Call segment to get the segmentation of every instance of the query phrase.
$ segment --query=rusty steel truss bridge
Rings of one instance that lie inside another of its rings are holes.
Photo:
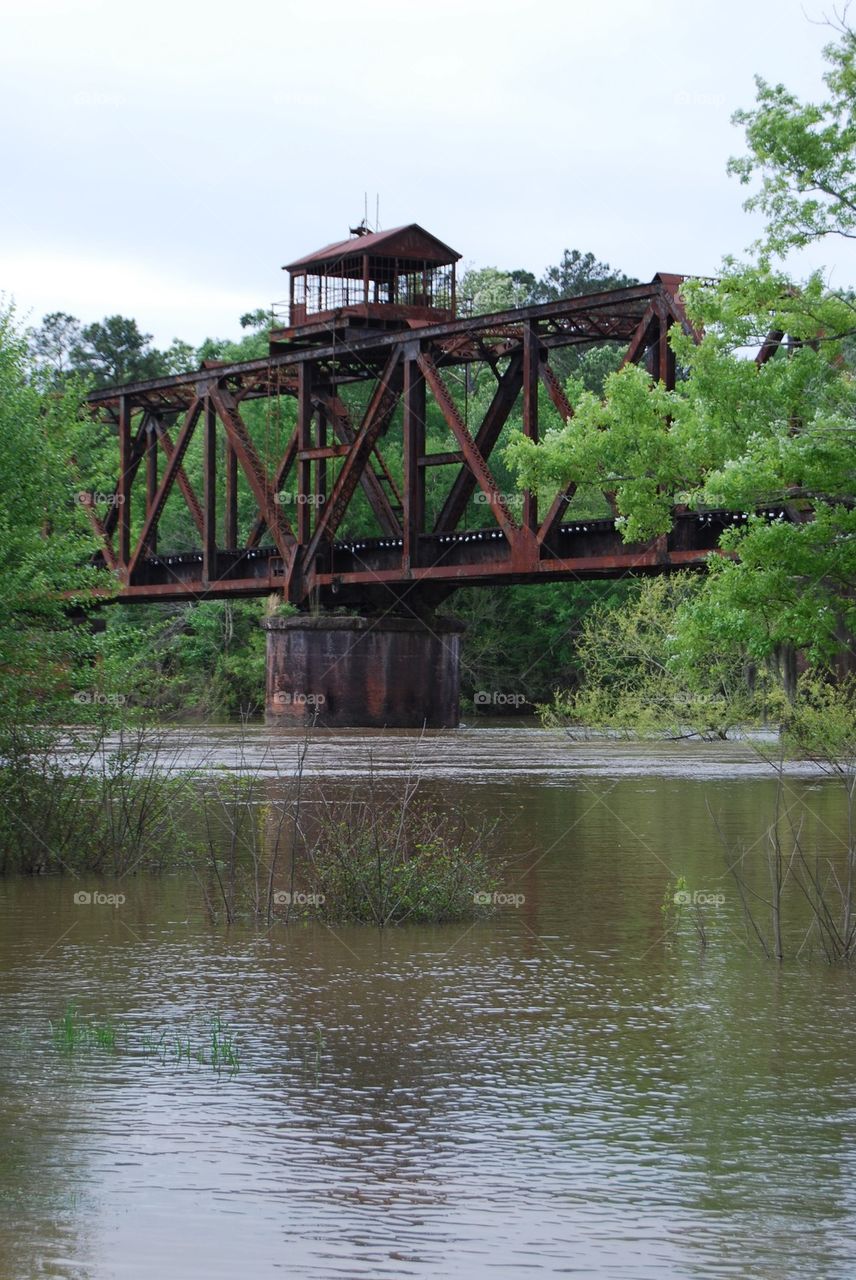
[[[296,605],[390,607],[390,596],[431,609],[458,587],[657,573],[702,566],[735,515],[725,512],[698,514],[677,507],[672,533],[645,544],[625,545],[613,519],[572,519],[573,483],[545,504],[526,491],[521,507],[508,501],[491,471],[491,454],[510,415],[519,410],[525,436],[539,438],[539,387],[566,422],[574,413],[551,363],[552,353],[583,344],[611,342],[625,346],[624,361],[645,364],[652,376],[673,387],[677,370],[666,336],[673,323],[692,333],[679,293],[683,276],[659,274],[649,283],[479,316],[385,330],[347,322],[271,340],[269,356],[236,363],[207,362],[200,370],[94,392],[88,397],[92,412],[109,423],[118,441],[118,481],[106,518],[89,503],[89,516],[101,543],[97,561],[118,576],[120,601],[174,601],[279,594]],[[282,396],[296,399],[296,427],[276,465],[261,456],[244,416],[249,401]],[[491,399],[479,423],[467,422],[450,390],[450,377],[475,364],[491,369]],[[178,554],[158,549],[158,526],[168,497],[179,491],[198,532],[198,547]],[[359,487],[370,505],[376,527],[364,536],[342,535],[342,523]],[[430,397],[443,417],[455,447],[443,453],[426,452],[426,411]],[[436,519],[426,523],[426,471],[434,466],[448,467],[449,485]],[[256,516],[247,534],[238,538],[238,474],[251,492]],[[189,442],[202,433],[202,485],[194,487],[184,465]],[[493,513],[491,528],[466,529],[460,526],[473,496]],[[357,415],[343,403],[342,389],[362,383],[364,406]],[[393,439],[404,468],[392,468],[385,455]],[[287,511],[278,496],[287,485],[293,498]]]

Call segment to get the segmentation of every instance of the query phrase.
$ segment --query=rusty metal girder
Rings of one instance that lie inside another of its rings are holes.
[[[275,352],[268,356],[217,368],[172,375],[93,392],[87,400],[94,407],[117,406],[120,395],[126,395],[139,407],[186,409],[195,397],[196,383],[209,381],[214,375],[231,391],[242,389],[245,399],[297,393],[297,366],[306,361],[333,368],[333,381],[363,380],[377,376],[393,348],[418,340],[441,352],[440,364],[464,363],[485,358],[485,350],[498,346],[506,352],[519,344],[524,321],[536,321],[545,347],[603,340],[605,325],[614,341],[628,341],[653,298],[663,297],[678,318],[683,313],[676,290],[662,282],[666,279],[680,281],[682,277],[657,277],[649,284],[608,291],[434,325],[393,332],[382,332],[348,340]]]
[[[563,486],[539,522],[535,494],[524,494],[522,522],[514,518],[488,462],[505,425],[518,406],[526,435],[538,440],[540,396],[546,395],[566,422],[573,410],[549,360],[552,350],[604,340],[629,344],[625,360],[647,361],[650,372],[673,386],[675,373],[666,335],[673,322],[691,333],[679,296],[681,277],[660,275],[652,283],[440,324],[326,340],[321,332],[305,343],[275,347],[267,358],[230,364],[218,362],[192,372],[95,392],[88,399],[93,413],[108,415],[119,436],[117,499],[105,520],[92,523],[103,544],[102,560],[124,583],[119,599],[184,599],[255,595],[277,590],[298,605],[319,591],[328,602],[407,592],[423,583],[426,592],[463,585],[659,572],[690,565],[700,567],[717,544],[708,526],[680,516],[676,538],[626,549],[610,521],[579,527],[567,518],[575,484]],[[270,475],[240,413],[243,401],[285,395],[296,397],[299,423]],[[446,371],[477,362],[490,368],[496,389],[480,421],[470,430],[449,389]],[[198,551],[157,554],[158,525],[172,488],[180,489],[201,537]],[[335,540],[358,486],[365,490],[378,530],[347,542]],[[439,464],[456,467],[431,530],[426,528],[425,469]],[[184,467],[186,451],[200,418],[203,422],[203,495],[201,503]],[[455,440],[451,450],[426,453],[426,414],[433,403]],[[362,420],[355,426],[338,389],[355,381],[372,384]],[[241,476],[257,508],[243,547],[238,546],[237,491]],[[480,491],[496,527],[459,532],[468,504]],[[218,437],[222,430],[225,446],[223,546],[217,538]],[[380,447],[381,438],[399,432],[404,484],[400,486]],[[131,496],[144,457],[145,514],[132,542]],[[287,518],[276,496],[295,467],[296,529]],[[184,418],[173,443],[169,429],[175,418]],[[166,456],[164,472],[158,478],[157,449]]]

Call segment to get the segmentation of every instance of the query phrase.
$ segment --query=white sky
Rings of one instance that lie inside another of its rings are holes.
[[[157,342],[239,336],[238,315],[286,295],[283,263],[345,235],[379,194],[382,227],[417,221],[464,254],[464,264],[541,270],[575,247],[647,281],[657,270],[714,274],[724,253],[741,253],[760,229],[740,208],[747,192],[724,173],[727,157],[742,150],[742,132],[729,123],[735,108],[753,105],[755,72],[811,98],[821,94],[821,48],[832,36],[819,22],[833,0],[424,0],[325,0],[170,1],[0,0],[0,287],[35,324],[46,311],[65,310],[88,322],[116,312],[134,317]],[[852,249],[829,240],[809,261],[829,267],[837,284],[853,282]]]

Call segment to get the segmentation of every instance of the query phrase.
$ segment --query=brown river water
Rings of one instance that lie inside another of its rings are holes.
[[[496,823],[496,847],[509,862],[506,903],[475,924],[378,930],[307,922],[262,928],[211,923],[192,877],[176,874],[87,884],[58,878],[0,880],[0,1277],[4,1280],[135,1280],[400,1277],[841,1278],[856,1277],[856,1051],[853,973],[807,953],[777,966],[750,944],[729,862],[739,847],[762,868],[777,783],[751,744],[576,742],[536,728],[489,727],[426,736],[341,733],[313,741],[307,759],[308,787],[343,787],[373,771],[391,777],[416,766],[433,800]],[[241,753],[275,778],[294,765],[296,740],[270,731],[222,729],[170,733],[169,767],[232,767]],[[842,785],[805,765],[789,769],[781,786],[784,812],[800,816],[803,843],[825,858],[840,859],[847,827]],[[241,1055],[238,1070],[151,1052],[152,1038],[204,1036],[213,1016],[228,1028]],[[62,1053],[50,1032],[70,1001],[88,1018],[116,1023],[117,1045]],[[679,876],[714,902],[705,908],[707,947],[688,921],[664,938],[663,891]],[[120,906],[73,901],[80,888],[125,896]]]

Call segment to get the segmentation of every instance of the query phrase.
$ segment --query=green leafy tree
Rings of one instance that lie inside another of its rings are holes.
[[[637,284],[636,279],[615,270],[608,264],[598,260],[593,253],[565,249],[559,264],[548,267],[532,291],[532,300],[536,302],[547,302]]]
[[[571,423],[548,432],[541,446],[517,437],[506,453],[522,484],[577,482],[615,491],[621,532],[628,543],[669,532],[676,504],[686,503],[700,511],[724,507],[738,516],[720,540],[721,556],[712,556],[704,588],[680,616],[680,643],[698,665],[727,649],[754,659],[774,658],[784,645],[803,650],[814,664],[852,664],[856,614],[856,388],[850,342],[856,315],[851,295],[829,292],[819,272],[801,284],[772,269],[764,256],[754,267],[727,261],[719,283],[687,282],[683,291],[690,320],[706,334],[699,345],[674,327],[669,338],[684,376],[671,393],[636,366],[608,375],[602,398],[574,376],[567,386],[576,413]],[[826,79],[837,96],[826,108],[825,127],[814,112],[798,111],[792,101],[759,85],[759,108],[745,116],[753,154],[761,147],[759,130],[778,124],[784,138],[811,133],[813,147],[822,146],[842,198],[822,215],[818,202],[793,186],[792,147],[764,151],[766,170],[760,201],[769,218],[767,246],[782,248],[835,230],[850,234],[841,135],[854,110],[853,35],[845,29],[838,46],[825,52],[834,69]],[[760,349],[770,332],[787,338],[773,357],[758,363],[746,358],[746,346]],[[762,510],[771,506],[788,518],[771,520]],[[814,172],[822,163],[815,152]]]
[[[694,662],[682,640],[682,629],[704,587],[696,576],[685,574],[626,583],[620,606],[608,598],[588,609],[576,633],[576,657],[581,677],[578,689],[557,692],[551,704],[540,709],[548,724],[576,724],[598,729],[623,730],[656,736],[726,738],[733,726],[780,712],[783,701],[766,676],[745,659],[739,648],[725,643],[718,648],[708,644],[704,662]]]
[[[27,335],[32,359],[39,371],[56,381],[70,375],[74,368],[74,352],[79,348],[82,338],[82,326],[78,319],[64,312],[54,312],[44,317],[41,326],[29,330]]]
[[[764,251],[782,255],[794,247],[802,247],[830,234],[856,239],[856,33],[843,22],[838,27],[839,38],[823,50],[828,69],[824,77],[828,96],[818,103],[803,103],[782,84],[773,85],[756,76],[757,96],[755,108],[736,112],[733,121],[745,127],[748,155],[730,160],[729,169],[744,185],[760,178],[760,189],[745,202],[748,210],[760,210],[767,218],[766,234],[761,243]]]
[[[492,266],[478,269],[469,269],[463,274],[458,290],[460,309],[466,314],[485,314],[526,305],[531,302],[536,284],[535,276],[525,271],[504,271]]]
[[[636,366],[608,375],[603,399],[572,378],[567,387],[576,412],[571,424],[550,431],[540,446],[518,436],[506,450],[521,482],[562,484],[570,480],[614,491],[622,534],[629,543],[670,532],[675,504],[687,503],[698,510],[727,508],[740,516],[719,542],[725,557],[711,557],[706,590],[699,596],[696,627],[685,632],[700,662],[706,640],[717,648],[727,641],[744,647],[754,659],[770,656],[785,643],[807,650],[816,662],[830,661],[856,629],[856,470],[856,386],[851,369],[841,363],[841,343],[810,343],[820,329],[833,332],[845,321],[842,300],[824,296],[819,277],[800,290],[765,271],[739,271],[716,285],[687,288],[687,304],[694,323],[710,325],[700,346],[673,331],[672,343],[688,376],[671,393]],[[764,332],[767,326],[794,335],[801,344],[758,367],[741,353],[750,331]],[[792,518],[773,521],[757,511],[772,504]]]
[[[243,329],[250,329],[254,331],[267,333],[273,326],[274,318],[270,308],[257,308],[242,315],[239,322]]]
[[[172,343],[162,354],[162,361],[164,372],[171,374],[178,374],[193,371],[199,367],[197,352],[193,345],[175,337]]]
[[[159,376],[170,371],[162,354],[150,346],[151,335],[140,332],[136,320],[118,315],[114,315],[86,326],[82,331],[79,343],[71,351],[74,370],[90,377],[95,387],[108,387]]]
[[[104,576],[83,568],[95,547],[84,508],[77,499],[76,487],[67,465],[68,452],[74,452],[82,430],[79,386],[57,391],[47,377],[40,387],[27,340],[17,326],[12,310],[0,312],[0,637],[0,728],[16,723],[44,723],[57,713],[69,719],[76,676],[74,667],[87,649],[88,635],[71,621],[71,612],[91,586],[105,587]],[[70,593],[80,591],[77,601]]]

